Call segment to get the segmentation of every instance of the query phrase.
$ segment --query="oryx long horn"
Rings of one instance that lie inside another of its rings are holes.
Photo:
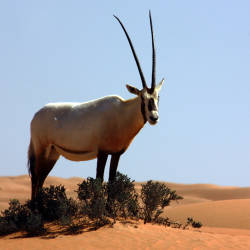
[[[138,69],[141,79],[143,88],[147,88],[147,86],[142,70],[138,59],[135,51],[131,40],[123,24],[118,17],[114,15],[115,18],[117,19],[125,33],[129,43],[131,49],[135,60],[137,65]]]
[[[149,10],[150,25],[151,29],[152,45],[152,75],[151,88],[151,92],[153,92],[155,88],[155,74],[156,60],[155,49],[154,42],[154,38],[153,27],[152,22],[151,13]]]

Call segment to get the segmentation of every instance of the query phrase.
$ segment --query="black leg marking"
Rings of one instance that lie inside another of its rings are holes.
[[[39,172],[40,177],[39,184],[39,188],[42,188],[43,185],[45,180],[54,166],[57,161],[57,159],[55,160],[48,160],[44,161],[43,170],[40,174]]]
[[[120,152],[118,153],[112,154],[111,162],[110,164],[109,179],[110,182],[114,181],[115,177],[116,177],[116,173],[120,157],[121,153]]]
[[[103,181],[104,176],[104,172],[107,159],[108,155],[108,154],[102,151],[101,150],[98,154],[97,161],[97,166],[96,179],[99,178]]]

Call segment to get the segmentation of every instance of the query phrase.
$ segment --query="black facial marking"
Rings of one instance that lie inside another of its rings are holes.
[[[156,110],[156,106],[153,98],[150,98],[148,104],[148,109],[149,111]]]
[[[145,102],[143,96],[141,96],[141,111],[144,121],[145,124],[147,120],[145,112]]]

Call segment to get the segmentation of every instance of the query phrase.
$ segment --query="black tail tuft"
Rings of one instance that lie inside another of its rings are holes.
[[[31,140],[28,151],[28,163],[27,161],[28,172],[31,177],[34,177],[35,163],[35,157],[33,145]]]

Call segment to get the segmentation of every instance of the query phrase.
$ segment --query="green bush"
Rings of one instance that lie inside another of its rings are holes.
[[[38,213],[34,212],[31,211],[31,212],[27,218],[26,224],[24,230],[30,235],[38,235],[46,231],[44,228],[44,224],[43,222],[42,215]]]
[[[137,218],[139,213],[139,210],[138,195],[135,190],[134,183],[127,175],[124,175],[118,172],[117,172],[115,180],[106,184],[106,188],[108,196],[108,209],[110,214],[114,219],[117,217],[122,217],[126,219],[128,217],[133,218]]]
[[[85,216],[88,216],[90,219],[95,220],[95,227],[97,228],[101,226],[109,223],[109,220],[105,217],[107,217],[107,213],[106,209],[107,201],[106,197],[107,197],[106,191],[105,187],[100,179],[94,179],[89,177],[80,184],[78,184],[78,188],[77,192],[78,198],[81,202],[81,214]]]
[[[47,187],[40,190],[35,200],[29,202],[29,206],[31,210],[38,210],[38,212],[41,216],[44,221],[47,222],[53,221],[57,220],[62,222],[62,224],[67,224],[71,222],[71,217],[75,215],[77,212],[77,205],[75,201],[71,198],[67,198],[64,186],[58,185],[60,186],[55,186],[51,185],[50,187]]]
[[[154,220],[157,221],[158,218],[163,211],[164,207],[165,207],[169,205],[171,201],[176,200],[183,199],[181,196],[177,195],[175,191],[170,190],[165,184],[162,184],[158,182],[154,182],[151,180],[146,183],[147,184],[142,184],[141,194],[141,198],[143,203],[143,214],[142,216],[144,220],[144,223],[151,222]]]
[[[88,178],[78,185],[78,191],[77,189],[78,198],[82,203],[82,214],[87,216],[91,219],[99,219],[104,222],[106,217],[112,217],[115,221],[117,217],[121,217],[125,218],[130,217],[137,217],[139,212],[138,197],[134,187],[134,181],[133,181],[125,175],[118,172],[114,181],[105,184],[99,179]]]
[[[81,201],[88,202],[88,201],[97,197],[104,197],[104,191],[102,182],[100,179],[96,179],[89,177],[88,176],[87,180],[82,180],[84,181],[80,184],[78,184],[78,190],[75,192],[77,192],[78,198]]]
[[[57,221],[64,225],[72,225],[72,217],[76,215],[78,210],[77,202],[72,199],[68,199],[65,192],[65,188],[62,186],[51,186],[48,188],[44,188],[38,193],[37,197],[34,201],[28,200],[23,206],[18,200],[14,199],[9,202],[9,208],[4,210],[1,214],[0,219],[0,235],[4,235],[19,231],[25,231],[31,235],[36,235],[41,233],[45,231],[44,226],[44,222]]]
[[[190,225],[194,228],[201,228],[202,227],[202,223],[198,221],[195,221],[192,217],[188,217],[187,219],[186,226],[185,224],[184,229]]]
[[[40,215],[33,211],[29,208],[27,203],[23,205],[21,205],[19,201],[15,199],[9,201],[9,208],[3,211],[1,216],[0,217],[0,235],[4,235],[19,231],[26,231],[30,234],[36,234],[41,232],[44,230],[42,218]]]
[[[183,225],[171,221],[167,218],[161,217],[164,207],[168,206],[172,201],[182,199],[176,192],[171,190],[164,184],[157,182],[149,181],[145,184],[142,184],[141,195],[141,207],[139,204],[139,197],[135,189],[134,182],[127,176],[117,172],[115,180],[111,182],[104,183],[99,179],[88,178],[78,185],[77,195],[79,201],[74,200],[66,196],[65,188],[60,185],[41,189],[34,201],[28,201],[23,205],[17,200],[11,200],[9,204],[9,208],[3,211],[0,216],[0,235],[4,235],[19,231],[25,231],[30,235],[37,235],[45,232],[44,223],[49,222],[56,222],[67,226],[65,233],[80,233],[84,222],[92,226],[96,229],[110,223],[111,217],[115,222],[117,218],[129,218],[136,219],[140,218],[144,220],[144,223],[151,222],[167,226],[181,227]],[[190,225],[193,227],[198,228],[202,226],[201,222],[195,222],[192,218],[188,218],[186,223],[183,227],[184,229]],[[87,216],[86,220],[82,218]],[[72,220],[75,218],[81,220]]]

